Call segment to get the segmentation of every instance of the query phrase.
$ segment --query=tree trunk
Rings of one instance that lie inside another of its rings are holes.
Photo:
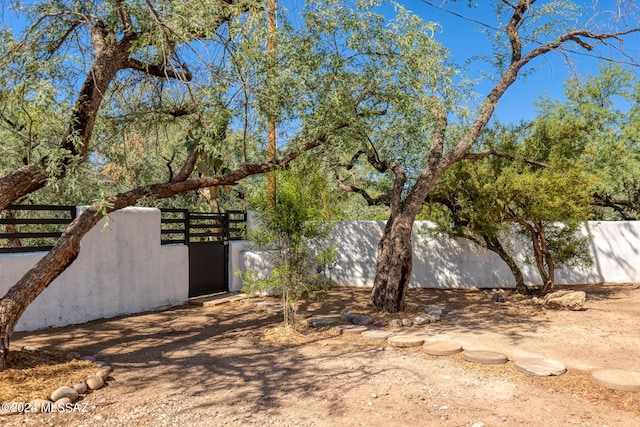
[[[493,251],[500,256],[500,257],[509,267],[514,277],[516,284],[516,291],[523,295],[528,295],[532,292],[524,283],[523,275],[521,270],[511,255],[506,251],[498,238],[490,238],[485,236],[484,239],[485,240],[487,249]]]
[[[384,233],[378,245],[376,271],[372,296],[373,304],[378,310],[393,313],[404,311],[404,299],[410,280],[412,268],[412,232],[415,216],[404,213],[388,220]]]

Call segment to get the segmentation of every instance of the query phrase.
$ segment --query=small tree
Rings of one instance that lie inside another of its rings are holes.
[[[296,311],[296,302],[305,295],[315,298],[331,287],[332,283],[323,274],[335,257],[336,251],[328,240],[331,224],[323,217],[323,209],[319,176],[304,168],[281,172],[278,178],[277,199],[276,209],[272,209],[266,194],[260,194],[256,203],[261,219],[249,236],[257,249],[265,252],[271,272],[265,276],[254,270],[250,270],[240,274],[245,284],[243,290],[250,293],[261,292],[275,292],[281,296],[284,313],[284,326],[290,326],[294,323]]]

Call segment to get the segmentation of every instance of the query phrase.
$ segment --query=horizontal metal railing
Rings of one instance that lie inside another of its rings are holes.
[[[76,206],[42,205],[11,205],[0,213],[0,253],[13,253],[26,252],[47,251],[51,249],[66,227],[76,216]]]

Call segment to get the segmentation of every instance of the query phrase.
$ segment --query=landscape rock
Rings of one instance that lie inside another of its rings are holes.
[[[403,325],[403,323],[401,319],[393,319],[389,321],[389,325],[393,327],[402,327]]]
[[[51,401],[44,399],[34,399],[34,400],[30,402],[30,411],[36,413],[42,412],[44,408],[45,409],[48,409],[52,403]]]
[[[307,319],[307,324],[309,327],[313,327],[332,326],[337,324],[338,323],[338,319],[330,317],[314,317]]]
[[[542,304],[545,308],[552,309],[582,310],[586,301],[586,293],[583,291],[558,291],[546,295],[542,300]]]
[[[363,315],[359,315],[355,314],[350,322],[356,325],[362,325],[360,326],[368,325],[372,323],[373,323],[373,319],[369,316]]]
[[[429,305],[424,308],[424,310],[425,312],[430,315],[437,316],[439,317],[442,313],[442,308],[436,305]]]
[[[502,294],[498,293],[494,293],[492,297],[492,301],[502,303],[507,301],[506,297]]]
[[[72,359],[80,359],[81,356],[80,353],[73,351],[66,354],[66,357]]]
[[[87,356],[81,356],[80,359],[81,360],[92,362],[96,362],[96,360],[97,360],[95,356],[85,355]]]
[[[428,316],[418,316],[414,318],[412,322],[415,325],[420,325],[424,324],[429,323],[431,322],[431,318]]]
[[[404,318],[400,321],[402,322],[402,326],[411,326],[413,324],[412,320],[407,318]]]
[[[91,375],[93,376],[89,376],[86,380],[86,383],[89,389],[94,390],[98,389],[104,386],[104,381],[101,376],[95,375]]]
[[[103,366],[98,369],[95,375],[99,376],[104,380],[106,380],[109,376],[112,371],[112,368],[109,366]]]
[[[88,387],[87,388],[87,384],[85,382],[81,382],[74,385],[73,388],[80,394],[82,394],[86,392]]]
[[[71,387],[64,386],[58,388],[51,393],[50,397],[51,401],[55,402],[63,398],[67,397],[73,401],[78,398],[79,393],[75,389]]]

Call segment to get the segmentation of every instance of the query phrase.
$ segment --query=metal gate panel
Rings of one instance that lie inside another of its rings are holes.
[[[228,245],[223,242],[189,242],[189,296],[190,298],[218,292],[224,292],[228,290]]]

